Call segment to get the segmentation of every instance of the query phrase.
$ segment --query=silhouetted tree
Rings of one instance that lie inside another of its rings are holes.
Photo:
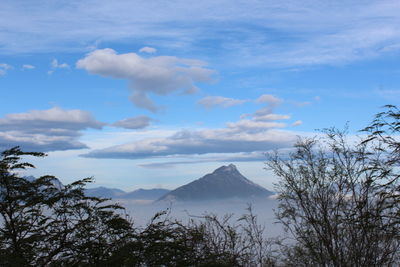
[[[400,133],[400,112],[395,106],[387,106],[387,111],[378,114],[372,124],[366,128],[369,137],[356,140],[348,140],[345,132],[332,129],[326,130],[323,137],[300,139],[295,146],[295,151],[288,156],[282,156],[277,153],[270,155],[267,165],[280,179],[277,187],[279,195],[279,205],[277,216],[279,220],[291,234],[295,241],[293,245],[288,245],[285,250],[287,266],[396,266],[399,261],[400,235],[400,178],[399,174],[400,144],[397,134]]]
[[[84,196],[84,185],[92,180],[90,178],[81,180],[60,188],[54,184],[56,178],[52,176],[43,176],[32,181],[20,176],[17,171],[28,168],[34,168],[32,164],[20,161],[23,157],[28,156],[42,157],[46,154],[34,152],[23,152],[16,147],[1,153],[0,164],[0,266],[7,266],[99,266],[110,258],[129,238],[132,232],[131,223],[117,211],[122,208],[117,205],[108,203],[105,199]]]
[[[218,267],[253,266],[275,266],[276,261],[275,240],[267,239],[264,235],[264,228],[257,223],[256,217],[249,208],[249,212],[234,223],[231,215],[227,215],[220,217],[211,214],[192,219],[186,224],[168,217],[166,211],[156,214],[146,228],[138,232],[135,240],[131,245],[130,249],[133,256],[129,266],[214,266]]]

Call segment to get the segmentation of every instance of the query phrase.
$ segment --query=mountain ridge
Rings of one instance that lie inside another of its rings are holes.
[[[146,200],[155,200],[168,193],[170,190],[158,188],[148,189],[142,189],[142,188],[129,192],[124,191],[120,189],[103,187],[97,187],[95,188],[91,188],[85,189],[86,194],[90,196],[99,197],[109,198],[114,199],[123,199]]]
[[[116,199],[121,199],[144,200],[155,200],[159,198],[169,192],[170,190],[158,188],[148,189],[142,189],[142,188],[129,192],[116,188],[111,188],[100,186],[101,187],[85,188],[84,190],[86,195],[93,197],[107,198]],[[61,189],[65,186],[62,183],[58,178],[53,178],[52,183],[56,188]],[[38,178],[31,176],[26,176],[23,178],[31,182],[32,182]]]
[[[162,188],[142,189],[142,188],[129,192],[120,189],[104,187],[85,188],[85,193],[89,196],[114,199],[122,199],[162,201],[164,200],[175,201],[190,201],[213,200],[236,198],[242,199],[247,198],[260,198],[271,197],[274,193],[253,182],[241,174],[233,163],[228,165],[220,167],[198,179],[184,185],[180,186],[173,190],[161,189]],[[62,188],[64,186],[57,178],[53,182],[56,187]],[[32,181],[37,178],[29,176],[25,178]]]
[[[267,197],[273,195],[272,192],[253,182],[245,177],[240,173],[235,165],[231,164],[226,166],[222,166],[218,168],[211,173],[207,174],[202,177],[175,189],[158,199],[158,201],[167,200],[189,201],[208,200],[212,200],[232,198],[242,198]]]

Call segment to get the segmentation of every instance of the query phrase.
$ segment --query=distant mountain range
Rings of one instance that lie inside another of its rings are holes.
[[[132,199],[151,200],[155,200],[170,192],[170,191],[171,190],[154,188],[155,189],[140,189],[130,192],[127,193],[121,197],[119,198]]]
[[[237,169],[235,165],[231,164],[230,165],[221,167],[217,169],[212,173],[206,175],[192,182],[182,186],[168,193],[160,198],[159,201],[164,200],[192,201],[205,200],[211,200],[233,198],[252,198],[267,197],[274,194],[261,186],[254,183],[242,175]]]
[[[232,164],[220,167],[213,172],[185,185],[179,187],[174,190],[161,189],[157,188],[153,189],[140,189],[130,192],[126,192],[120,189],[103,187],[89,188],[84,190],[89,197],[90,196],[106,198],[119,199],[146,200],[169,201],[188,201],[211,200],[234,198],[264,198],[273,195],[274,193],[251,181],[242,175],[237,169],[235,165]],[[56,178],[53,182],[56,187],[62,188],[63,184]],[[26,176],[27,180],[33,181],[36,178],[32,176]]]
[[[95,197],[110,198],[118,198],[127,193],[124,191],[119,189],[103,187],[98,187],[94,188],[89,188],[85,189],[85,191],[86,195]]]
[[[113,188],[99,187],[95,188],[90,188],[85,190],[86,194],[90,196],[109,198],[118,199],[130,199],[151,200],[156,200],[171,191],[170,190],[164,189],[140,189],[130,192],[126,192],[122,190]]]
[[[95,188],[89,188],[85,189],[86,195],[96,197],[117,199],[121,199],[144,200],[156,200],[171,191],[170,190],[157,188],[155,189],[138,189],[134,191],[130,192],[126,192],[120,189],[103,187],[97,187]],[[64,186],[56,177],[52,182],[55,187],[60,189],[64,187]],[[33,181],[37,178],[33,176],[25,176],[24,178],[29,181]]]

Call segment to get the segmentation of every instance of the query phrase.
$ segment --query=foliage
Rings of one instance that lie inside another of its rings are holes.
[[[124,250],[129,257],[124,266],[217,266],[221,267],[228,266],[275,266],[276,260],[274,256],[273,244],[275,244],[275,240],[265,239],[263,230],[257,223],[256,218],[251,211],[247,214],[236,223],[232,223],[232,218],[230,214],[219,219],[216,215],[207,215],[194,219],[185,224],[169,217],[168,212],[164,211],[156,214],[144,229],[137,229],[135,238],[132,241]]]
[[[84,196],[84,185],[92,180],[90,178],[84,179],[62,187],[56,187],[54,176],[44,176],[32,181],[18,175],[19,170],[35,167],[31,164],[26,162],[21,162],[22,157],[29,156],[42,157],[46,154],[33,152],[23,152],[17,147],[2,152],[0,162],[0,257],[2,266],[49,266],[54,265],[61,266],[66,265],[71,266],[96,266],[107,260],[130,236],[132,228],[130,222],[116,212],[122,207],[107,204],[105,199]]]
[[[281,179],[277,187],[280,195],[277,216],[279,220],[291,234],[296,242],[285,248],[287,266],[393,266],[399,261],[400,201],[399,151],[400,143],[393,134],[400,133],[400,114],[394,106],[388,106],[386,112],[378,114],[372,124],[364,130],[368,132],[368,137],[356,141],[348,140],[345,132],[334,129],[325,130],[325,137],[300,139],[295,146],[295,151],[286,158],[277,153],[270,155],[267,165]]]

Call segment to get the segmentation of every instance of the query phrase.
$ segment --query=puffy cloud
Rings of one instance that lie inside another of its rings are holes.
[[[266,104],[261,108],[257,110],[254,114],[243,114],[240,119],[246,119],[244,118],[252,117],[253,122],[254,121],[264,121],[285,120],[290,119],[290,115],[274,114],[273,111],[274,109],[283,103],[283,100],[279,98],[272,95],[266,94],[264,94],[254,100],[255,103],[262,104]]]
[[[208,96],[199,100],[198,103],[199,104],[206,108],[213,108],[219,106],[225,108],[233,106],[242,104],[248,101],[249,100],[242,100],[238,99],[230,98],[219,96]]]
[[[93,51],[84,58],[78,61],[76,65],[79,68],[84,69],[90,73],[112,78],[125,79],[130,82],[130,87],[133,91],[130,100],[137,106],[155,112],[160,109],[148,97],[148,93],[160,95],[166,95],[178,91],[189,93],[197,90],[195,82],[206,82],[211,81],[211,75],[215,72],[205,67],[206,63],[200,60],[181,58],[170,56],[161,56],[144,58],[135,53],[118,54],[112,49],[108,48]]]
[[[156,52],[158,50],[154,49],[156,48],[148,47],[147,46],[142,48],[138,51],[144,53],[149,53],[151,54]]]
[[[50,151],[86,148],[86,145],[78,141],[78,137],[82,134],[80,131],[90,128],[101,129],[105,124],[94,119],[90,113],[80,110],[64,110],[58,107],[56,107],[46,110],[35,110],[25,113],[8,114],[4,118],[0,118],[0,148],[3,149],[18,145],[27,150],[42,151]]]
[[[22,69],[26,70],[35,69],[35,66],[28,64],[23,64],[22,67]]]
[[[276,97],[272,95],[267,94],[263,94],[265,95],[261,95],[257,100],[256,98],[256,103],[266,103],[273,107],[275,107],[282,103],[282,99]]]
[[[12,68],[11,65],[9,65],[5,63],[0,63],[0,76],[6,74],[7,70],[11,69]]]
[[[139,116],[138,116],[118,121],[112,124],[112,126],[119,127],[127,129],[140,129],[145,128],[151,124],[149,123],[153,120],[150,117],[143,115]]]

